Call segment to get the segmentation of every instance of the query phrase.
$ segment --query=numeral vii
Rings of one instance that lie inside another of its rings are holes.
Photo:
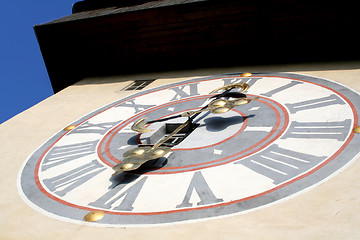
[[[63,146],[57,146],[53,147],[44,160],[42,164],[42,171],[44,171],[48,169],[80,158],[86,156],[93,154],[95,151],[96,145],[99,141],[88,141],[90,142],[85,142],[76,144],[72,144]]]
[[[106,169],[104,167],[96,161],[98,160],[94,160],[89,163],[72,170],[64,173],[57,176],[43,181],[46,186],[57,195],[62,196],[66,195],[67,193],[83,184],[100,173]]]

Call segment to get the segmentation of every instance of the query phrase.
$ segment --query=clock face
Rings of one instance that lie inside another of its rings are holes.
[[[155,224],[172,224],[221,217],[243,213],[278,202],[319,184],[351,163],[360,153],[353,128],[358,125],[360,98],[359,94],[335,82],[303,75],[279,73],[259,73],[248,77],[232,74],[192,79],[139,92],[119,100],[93,112],[73,123],[75,128],[58,132],[31,155],[24,165],[18,177],[18,187],[23,199],[33,207],[50,216],[66,221],[85,223],[84,216],[96,210],[106,213],[102,219],[93,223],[102,226],[139,226]],[[166,141],[171,146],[171,151],[163,157],[149,161],[135,171],[122,172],[114,177],[112,168],[123,161],[123,153],[140,145],[153,145],[165,139],[172,130],[186,121],[185,117],[149,124],[148,128],[154,131],[139,134],[131,130],[132,123],[146,116],[146,121],[162,119],[180,114],[187,111],[197,111],[211,102],[215,94],[208,94],[213,90],[226,85],[241,82],[248,83],[250,87],[245,93],[250,98],[259,98],[247,104],[235,107],[222,114],[214,114],[208,111],[201,112],[193,121],[194,130],[185,134],[176,134]]]

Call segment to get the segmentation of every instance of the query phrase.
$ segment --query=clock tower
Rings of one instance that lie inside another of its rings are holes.
[[[264,4],[242,1],[103,1],[85,0],[74,4],[72,15],[34,27],[41,50],[56,94],[1,125],[2,188],[1,209],[4,214],[0,235],[2,239],[47,238],[61,239],[136,238],[165,239],[183,237],[190,239],[233,239],[241,236],[250,239],[304,239],[331,239],[356,238],[360,236],[358,211],[360,204],[359,188],[360,128],[360,72],[358,59],[342,55],[343,50],[351,50],[355,41],[334,36],[343,47],[334,49],[330,55],[322,41],[330,38],[329,25],[338,30],[350,28],[354,17],[346,15],[330,4],[317,11],[320,5],[301,2],[296,7],[286,1],[274,1]]]

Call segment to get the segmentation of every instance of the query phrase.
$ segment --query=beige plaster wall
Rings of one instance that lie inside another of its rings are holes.
[[[235,67],[224,69],[205,69],[177,72],[139,74],[95,79],[87,79],[69,87],[0,125],[0,160],[1,164],[0,173],[0,209],[1,213],[0,222],[0,239],[67,239],[154,239],[158,240],[165,239],[282,239],[360,239],[360,163],[358,159],[341,173],[311,190],[266,208],[248,213],[195,223],[147,228],[108,228],[92,227],[69,223],[53,219],[31,208],[23,201],[18,193],[16,182],[18,173],[24,162],[35,149],[57,132],[84,115],[124,96],[120,90],[132,80],[153,78],[161,79],[148,87],[164,83],[175,82],[192,77],[234,72],[262,72],[266,71],[285,72],[294,72],[326,78],[345,84],[360,92],[360,62],[339,63],[298,65]],[[360,148],[360,134],[358,138]]]

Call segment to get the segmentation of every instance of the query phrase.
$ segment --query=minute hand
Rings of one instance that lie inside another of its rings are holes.
[[[209,110],[211,113],[218,114],[223,113],[228,111],[232,108],[236,106],[248,103],[253,99],[248,99],[243,92],[249,88],[249,85],[245,83],[237,83],[235,84],[231,84],[217,89],[211,92],[212,93],[221,90],[226,90],[222,93],[211,97],[216,99],[212,101],[212,102],[201,109],[196,111],[188,111],[181,114],[161,119],[154,120],[145,122],[146,117],[139,120],[134,123],[131,128],[134,131],[142,133],[151,131],[153,130],[147,129],[145,125],[157,122],[161,122],[182,117],[191,117],[192,120],[197,117],[201,112]],[[241,93],[237,92],[229,92],[234,88],[240,88],[242,89]],[[231,97],[240,99],[231,101],[227,101]],[[233,104],[236,103],[241,103],[242,104]]]

